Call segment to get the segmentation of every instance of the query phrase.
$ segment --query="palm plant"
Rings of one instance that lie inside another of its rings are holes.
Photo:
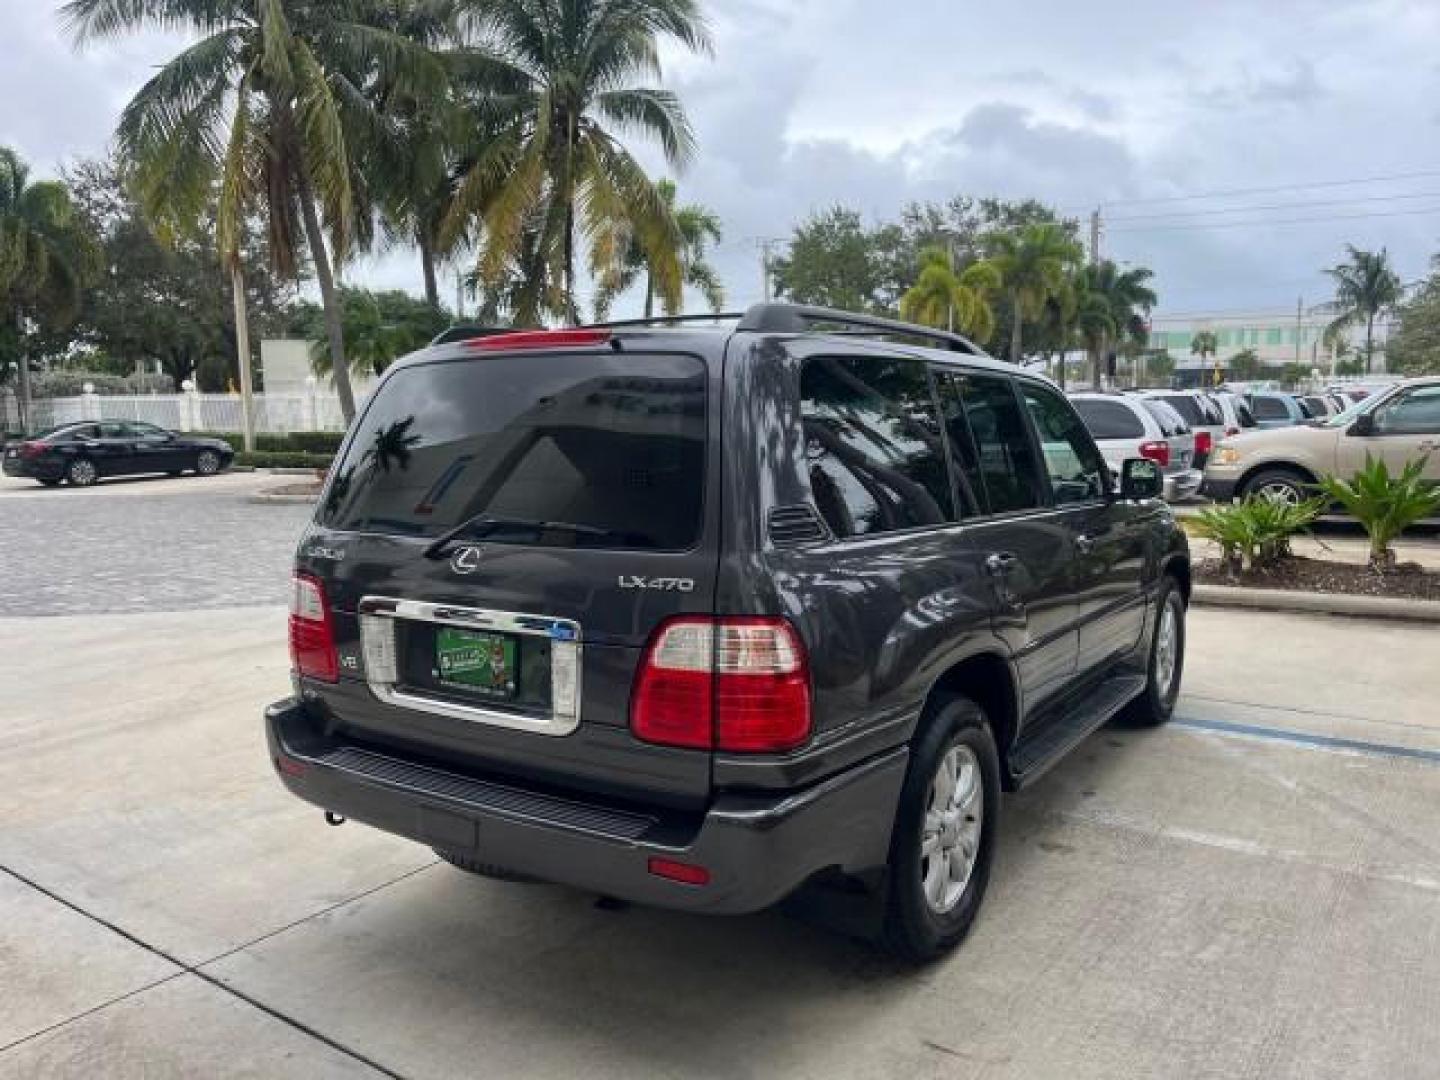
[[[1200,511],[1187,527],[1194,535],[1214,542],[1220,549],[1222,564],[1231,577],[1243,569],[1267,570],[1292,555],[1291,541],[1295,535],[1307,532],[1324,510],[1324,499],[1313,498],[1297,503],[1289,503],[1252,494],[1240,503],[1208,507]]]
[[[1148,313],[1157,302],[1156,294],[1147,284],[1153,275],[1149,268],[1132,267],[1122,270],[1111,260],[1103,260],[1086,268],[1086,291],[1100,297],[1108,315],[1109,328],[1094,343],[1091,349],[1092,365],[1092,385],[1098,389],[1101,384],[1102,357],[1122,339],[1142,345],[1148,338]]]
[[[1011,332],[1009,359],[1014,363],[1020,363],[1023,356],[1022,326],[1026,320],[1037,321],[1042,317],[1045,303],[1049,296],[1063,288],[1067,268],[1078,264],[1083,254],[1080,245],[1068,235],[1062,226],[1053,222],[1037,222],[1026,226],[1017,232],[1005,231],[994,233],[989,239],[989,261],[999,273],[1010,302]]]
[[[1335,304],[1339,314],[1327,328],[1326,335],[1332,339],[1347,327],[1364,322],[1365,330],[1364,370],[1370,372],[1373,353],[1374,324],[1379,316],[1403,300],[1404,290],[1400,279],[1391,266],[1386,249],[1382,248],[1378,253],[1361,250],[1347,244],[1349,260],[1324,271],[1336,284]]]
[[[237,311],[239,307],[238,242],[246,215],[262,208],[268,221],[269,249],[276,271],[298,277],[302,234],[321,294],[337,391],[347,423],[354,415],[334,269],[369,236],[373,221],[368,190],[360,165],[368,148],[386,134],[378,103],[367,91],[390,86],[411,97],[440,96],[446,84],[446,68],[432,51],[405,31],[410,7],[378,0],[166,0],[144,4],[132,0],[70,0],[62,10],[80,44],[144,29],[190,29],[201,36],[145,83],[122,113],[117,136],[121,155],[132,165],[137,196],[162,230],[192,228],[215,186],[219,187],[218,241],[223,256],[236,265]]]
[[[1326,497],[1341,504],[1365,529],[1370,541],[1370,566],[1379,573],[1393,569],[1396,559],[1392,543],[1410,526],[1440,511],[1440,490],[1424,478],[1429,455],[1406,462],[1399,475],[1392,475],[1384,458],[1372,458],[1367,454],[1365,466],[1348,481],[1332,476],[1322,478],[1318,487]]]
[[[507,276],[518,271],[526,281],[515,291],[515,321],[533,323],[548,313],[576,321],[575,281],[578,240],[589,240],[602,266],[615,262],[633,237],[646,254],[657,292],[674,296],[683,279],[679,230],[658,189],[617,136],[623,131],[654,139],[672,167],[681,168],[694,153],[694,136],[678,99],[671,92],[635,80],[660,75],[657,39],[669,38],[694,51],[709,51],[710,37],[697,0],[458,0],[496,90],[487,105],[501,120],[495,137],[461,179],[443,234],[450,239],[469,229],[479,236],[478,278],[490,289],[506,286]]]
[[[937,328],[959,331],[985,342],[995,333],[996,318],[989,299],[1002,288],[1001,273],[988,261],[978,260],[957,273],[951,251],[946,247],[933,246],[922,249],[919,255],[919,272],[914,285],[900,298],[901,318]]]
[[[692,204],[676,207],[677,190],[673,182],[663,178],[656,185],[659,196],[673,217],[680,242],[680,285],[700,290],[711,311],[718,314],[724,307],[724,289],[717,272],[706,258],[708,245],[721,242],[723,233],[719,216],[702,205]],[[595,305],[597,322],[605,320],[616,297],[630,288],[644,275],[644,318],[652,319],[657,291],[657,276],[651,264],[650,254],[632,227],[618,259],[597,245],[592,251],[592,273],[598,283]],[[682,289],[673,289],[661,294],[662,308],[667,315],[679,314],[683,306]],[[607,254],[613,256],[609,264],[602,261]]]
[[[28,429],[31,392],[29,362],[23,347],[27,317],[34,316],[55,324],[66,324],[78,313],[84,284],[95,268],[97,251],[85,235],[65,184],[52,181],[30,183],[28,168],[15,151],[0,146],[0,319],[13,318],[17,342],[21,343],[18,359],[18,393],[21,429]]]

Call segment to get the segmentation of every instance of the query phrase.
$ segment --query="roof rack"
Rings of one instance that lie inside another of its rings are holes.
[[[614,329],[660,327],[693,323],[715,323],[739,320],[745,316],[742,312],[722,312],[720,313],[698,313],[682,315],[651,317],[588,323],[584,324],[585,329]]]
[[[951,351],[981,356],[987,355],[978,346],[959,334],[883,317],[852,313],[821,307],[778,302],[765,302],[750,307],[737,326],[738,331],[781,333],[804,333],[812,331],[816,324],[830,324],[874,332],[874,336],[890,335],[925,339]]]

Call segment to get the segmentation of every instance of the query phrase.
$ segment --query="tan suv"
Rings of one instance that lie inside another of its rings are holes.
[[[1326,473],[1348,477],[1363,467],[1367,454],[1384,459],[1393,471],[1410,461],[1428,456],[1424,476],[1440,484],[1440,376],[1398,382],[1340,414],[1311,424],[1248,432],[1225,439],[1210,458],[1205,471],[1204,493],[1221,502],[1256,493],[1293,503],[1306,497],[1308,487]]]

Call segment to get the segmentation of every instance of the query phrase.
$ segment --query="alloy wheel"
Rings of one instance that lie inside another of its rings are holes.
[[[983,778],[978,757],[967,745],[957,744],[951,746],[942,757],[931,780],[922,825],[920,871],[922,888],[928,907],[937,914],[946,914],[958,904],[973,874],[980,852],[984,810]]]

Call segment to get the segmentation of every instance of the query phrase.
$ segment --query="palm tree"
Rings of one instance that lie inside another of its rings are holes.
[[[1332,338],[1345,328],[1363,322],[1366,328],[1364,362],[1365,373],[1370,373],[1373,354],[1374,325],[1377,317],[1403,300],[1404,290],[1401,280],[1391,266],[1385,247],[1377,253],[1361,250],[1347,243],[1349,260],[1325,271],[1336,283],[1335,303],[1339,312],[1337,318],[1327,327],[1326,334]]]
[[[1113,261],[1103,260],[1087,267],[1085,272],[1086,290],[1100,297],[1106,310],[1109,327],[1091,350],[1092,362],[1092,385],[1098,389],[1101,384],[1102,357],[1123,338],[1140,345],[1148,339],[1147,315],[1158,301],[1155,293],[1148,285],[1154,274],[1146,267],[1132,267],[1122,270]]]
[[[480,236],[479,277],[489,289],[502,288],[515,272],[525,283],[516,293],[515,321],[534,323],[547,314],[578,320],[575,287],[577,232],[602,251],[601,263],[625,249],[632,234],[646,253],[658,293],[673,296],[682,281],[681,240],[674,218],[642,167],[616,137],[622,130],[655,139],[672,167],[683,167],[694,151],[694,136],[678,99],[671,92],[634,81],[659,75],[658,38],[671,38],[693,51],[710,50],[709,32],[695,0],[458,0],[479,44],[476,52],[490,64],[491,108],[504,116],[497,136],[462,178],[444,233],[451,238],[468,229]]]
[[[301,231],[320,288],[337,391],[347,424],[355,415],[334,272],[355,245],[366,242],[372,225],[369,192],[361,168],[369,142],[384,137],[383,117],[369,90],[394,86],[415,97],[442,96],[447,80],[442,60],[402,29],[409,7],[378,0],[154,0],[70,0],[62,10],[79,44],[145,29],[188,28],[201,36],[147,81],[123,111],[117,135],[121,154],[133,167],[137,193],[162,230],[192,227],[212,190],[219,185],[218,238],[223,257],[235,261],[245,215],[263,207],[269,224],[269,250],[277,272],[298,276]]]
[[[1204,368],[1207,358],[1217,355],[1218,341],[1216,334],[1211,331],[1198,331],[1192,338],[1190,349],[1191,355],[1198,355]],[[1216,384],[1220,383],[1220,370],[1217,363],[1214,375]]]
[[[663,178],[656,185],[659,196],[673,217],[680,242],[681,285],[699,289],[711,311],[718,314],[724,307],[724,289],[717,272],[706,258],[708,245],[721,243],[723,232],[719,216],[702,205],[692,203],[676,208],[677,190],[673,182]],[[633,286],[643,272],[645,281],[644,318],[653,318],[657,283],[650,256],[632,228],[619,260],[597,245],[592,251],[592,273],[599,283],[595,304],[597,322],[606,319],[615,298]],[[682,290],[673,290],[661,296],[664,313],[668,315],[679,314],[683,306]]]
[[[1010,361],[1019,364],[1022,359],[1022,325],[1026,320],[1037,321],[1043,316],[1046,298],[1062,289],[1067,268],[1078,264],[1083,255],[1080,245],[1068,235],[1062,226],[1054,222],[1037,222],[1026,226],[1018,232],[999,232],[990,237],[990,260],[1000,274],[1010,301],[1011,324]]]
[[[29,182],[29,169],[14,150],[0,146],[0,318],[13,318],[18,350],[18,394],[21,428],[28,431],[31,396],[29,363],[24,347],[27,318],[33,316],[54,324],[66,324],[78,313],[83,287],[95,268],[96,250],[84,233],[65,184],[53,181]]]
[[[957,273],[951,251],[944,247],[933,246],[922,249],[919,256],[920,269],[915,283],[900,299],[901,318],[933,327],[963,332],[981,341],[987,341],[995,332],[995,315],[988,299],[1002,288],[1001,274],[993,264],[981,259]]]

